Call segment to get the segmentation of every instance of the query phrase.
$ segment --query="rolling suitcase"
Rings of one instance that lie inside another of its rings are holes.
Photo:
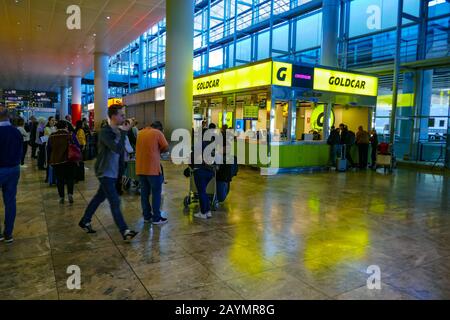
[[[337,171],[342,172],[346,172],[347,170],[347,165],[346,152],[346,148],[345,144],[342,148],[340,157],[337,158],[337,162],[336,167],[337,165]]]

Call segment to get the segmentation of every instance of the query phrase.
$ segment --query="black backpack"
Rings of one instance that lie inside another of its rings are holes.
[[[356,136],[354,132],[349,130],[347,134],[347,139],[346,143],[347,145],[351,145],[355,144],[356,140]]]

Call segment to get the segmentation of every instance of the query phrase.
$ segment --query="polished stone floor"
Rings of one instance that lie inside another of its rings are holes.
[[[450,299],[450,177],[402,170],[393,175],[370,172],[327,173],[265,177],[250,169],[242,170],[233,183],[229,197],[210,221],[196,221],[192,216],[197,207],[184,210],[182,202],[188,188],[188,181],[182,174],[183,168],[164,163],[168,182],[164,187],[163,211],[167,212],[170,224],[160,227],[144,226],[138,197],[133,194],[124,195],[122,204],[128,224],[141,233],[131,244],[123,243],[110,215],[107,203],[101,206],[93,223],[98,231],[97,235],[87,235],[76,226],[88,202],[98,187],[92,169],[87,171],[87,181],[76,186],[75,205],[59,205],[56,189],[43,184],[43,173],[35,170],[30,162],[21,177],[14,245],[0,244],[0,299]],[[79,266],[81,271],[81,290],[69,290],[67,268],[72,265]],[[367,268],[373,265],[379,266],[381,273],[381,290],[369,290]]]

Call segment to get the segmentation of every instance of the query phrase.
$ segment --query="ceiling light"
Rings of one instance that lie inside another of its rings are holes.
[[[94,33],[93,36],[96,37],[96,35],[98,34]]]
[[[112,18],[109,16],[107,16],[106,19],[109,20]]]
[[[19,20],[17,23],[17,25],[20,25],[21,24]]]

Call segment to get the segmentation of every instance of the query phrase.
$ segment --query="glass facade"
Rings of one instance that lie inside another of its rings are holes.
[[[319,65],[321,54],[322,20],[322,0],[197,0],[195,4],[194,31],[194,75],[196,76],[272,57]],[[444,67],[446,62],[438,63],[427,69],[425,62],[450,57],[450,2],[437,0],[404,0],[400,57],[403,65],[400,85],[401,107],[397,110],[396,139],[399,158],[429,161],[445,161],[436,155],[446,142],[449,114],[450,69]],[[398,0],[342,0],[341,4],[338,35],[338,67],[369,72],[380,75],[379,100],[374,118],[374,125],[384,138],[388,139],[392,99],[392,78],[393,63],[396,51],[396,25],[398,9]],[[165,66],[166,20],[161,20],[141,36],[110,58],[110,97],[123,95],[164,84]],[[91,83],[85,86],[85,101],[93,100]],[[430,75],[428,80],[424,82],[424,74]]]

